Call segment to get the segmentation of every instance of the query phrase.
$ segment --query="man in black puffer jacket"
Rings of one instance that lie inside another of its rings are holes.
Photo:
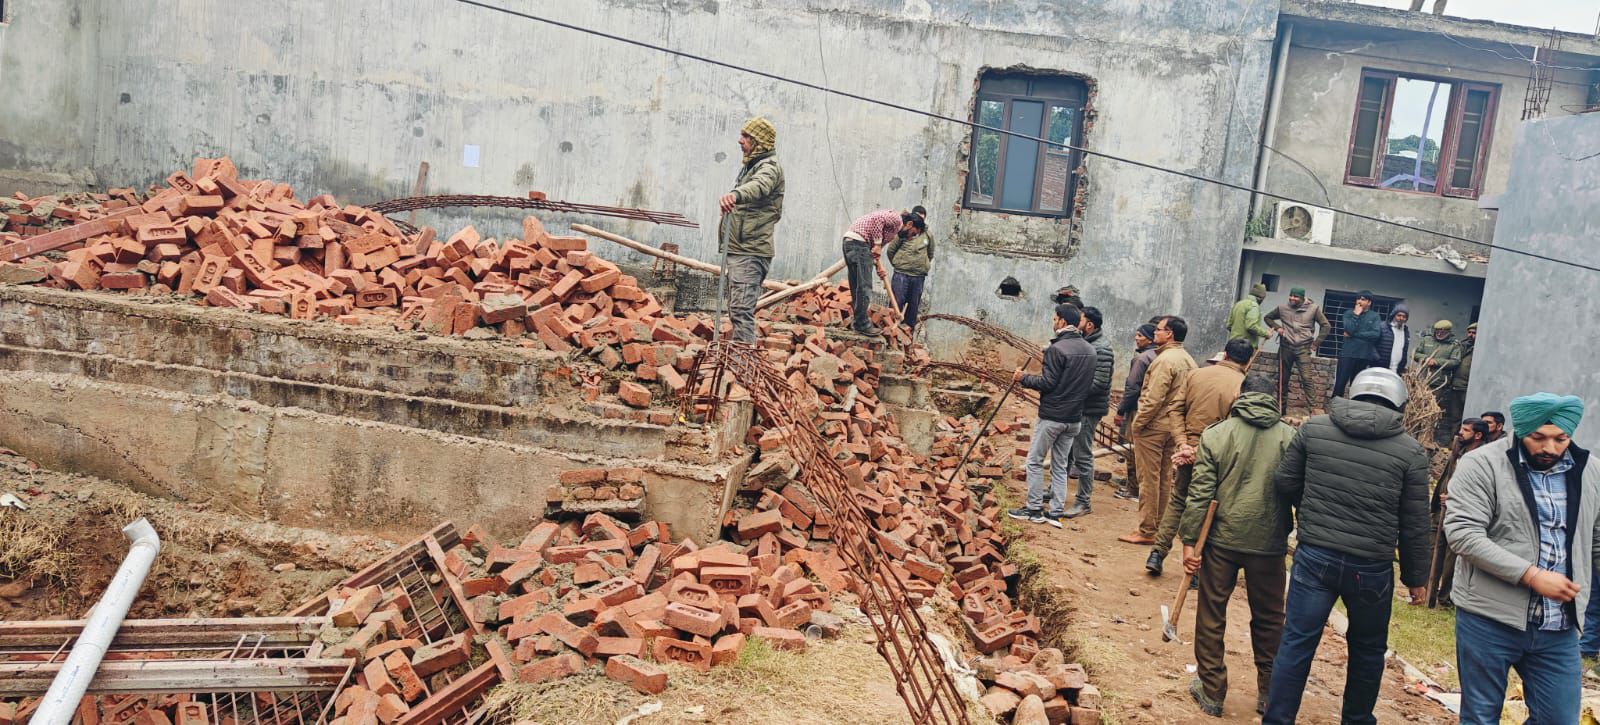
[[[1082,420],[1071,454],[1070,470],[1077,479],[1076,501],[1064,514],[1064,518],[1075,518],[1091,513],[1091,497],[1095,473],[1094,432],[1102,419],[1109,411],[1114,362],[1114,353],[1102,330],[1103,317],[1099,309],[1094,307],[1084,307],[1079,327],[1083,337],[1096,351],[1096,362],[1091,390],[1085,402]]]
[[[1062,527],[1072,449],[1082,423],[1085,402],[1092,388],[1097,355],[1093,346],[1084,340],[1077,327],[1081,320],[1081,311],[1070,303],[1056,305],[1054,325],[1056,332],[1051,345],[1044,351],[1041,375],[1024,375],[1018,369],[1013,382],[1040,392],[1039,411],[1026,463],[1028,486],[1026,506],[1006,512],[1012,518]],[[1044,512],[1043,466],[1047,455],[1050,459],[1050,512]]]
[[[1340,723],[1371,723],[1383,671],[1394,584],[1393,565],[1397,544],[1400,551],[1401,580],[1409,589],[1411,605],[1423,603],[1429,563],[1430,519],[1427,458],[1421,444],[1403,430],[1401,413],[1409,395],[1399,375],[1385,368],[1369,368],[1357,374],[1350,386],[1351,399],[1332,399],[1328,414],[1309,418],[1285,451],[1275,475],[1276,492],[1295,508],[1299,536],[1286,603],[1283,637],[1274,662],[1263,723],[1287,725],[1295,721],[1311,664],[1334,600],[1343,600],[1349,617],[1347,674]]]

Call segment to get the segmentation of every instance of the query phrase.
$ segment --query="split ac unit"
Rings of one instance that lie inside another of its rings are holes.
[[[1335,213],[1328,209],[1287,201],[1278,201],[1275,208],[1273,228],[1274,238],[1326,245],[1330,245]]]

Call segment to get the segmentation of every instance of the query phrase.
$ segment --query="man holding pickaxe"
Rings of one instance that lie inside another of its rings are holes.
[[[1228,419],[1207,428],[1200,436],[1187,499],[1179,529],[1186,572],[1199,579],[1195,636],[1196,676],[1189,691],[1204,713],[1220,717],[1228,686],[1225,658],[1226,613],[1239,572],[1243,570],[1251,618],[1251,637],[1257,671],[1257,712],[1262,712],[1283,627],[1286,574],[1283,563],[1291,524],[1289,505],[1277,496],[1272,476],[1296,431],[1281,421],[1274,396],[1249,386],[1231,405]],[[1206,511],[1213,501],[1217,503],[1204,551],[1197,549]]]

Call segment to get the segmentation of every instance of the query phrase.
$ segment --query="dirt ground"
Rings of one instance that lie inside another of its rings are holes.
[[[45,470],[8,450],[0,449],[0,493],[16,495],[29,509],[0,508],[0,620],[80,618],[98,598],[126,554],[128,542],[119,529],[140,516],[147,517],[162,538],[162,550],[128,616],[137,618],[186,617],[277,616],[318,594],[394,547],[382,539],[279,526],[206,510],[204,505],[151,499],[117,485],[91,477]]]
[[[1200,714],[1187,692],[1194,665],[1192,597],[1187,604],[1178,628],[1185,642],[1162,643],[1159,606],[1171,602],[1182,573],[1176,555],[1169,556],[1165,576],[1150,578],[1143,566],[1150,547],[1125,544],[1115,538],[1136,528],[1137,505],[1111,496],[1115,483],[1100,482],[1094,494],[1093,513],[1058,530],[1043,524],[1024,524],[1023,542],[1043,562],[1052,582],[1076,608],[1064,640],[1077,647],[1077,654],[1104,695],[1106,722],[1135,723],[1259,723],[1254,709],[1257,696],[1248,629],[1249,614],[1242,585],[1230,601],[1227,649],[1230,688],[1221,720]],[[1326,629],[1303,699],[1299,723],[1337,723],[1344,678],[1345,649],[1343,639]],[[1445,723],[1455,721],[1441,706],[1401,690],[1407,683],[1393,665],[1387,671],[1376,713],[1378,723]],[[1099,466],[1114,468],[1114,477],[1120,478],[1124,469],[1113,457],[1101,457]],[[1023,482],[1009,481],[1014,497],[1026,493]]]

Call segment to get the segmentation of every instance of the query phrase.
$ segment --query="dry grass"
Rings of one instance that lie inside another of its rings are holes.
[[[0,508],[0,579],[33,579],[46,580],[57,585],[64,585],[74,577],[74,555],[64,544],[66,532],[65,527],[46,518],[9,508]]]
[[[590,668],[577,675],[549,683],[500,685],[489,693],[490,722],[529,721],[539,723],[613,723],[648,703],[660,702],[662,710],[639,721],[649,724],[727,722],[750,723],[909,723],[887,667],[868,640],[870,633],[863,627],[851,626],[841,640],[812,643],[805,652],[777,652],[759,640],[749,640],[736,663],[703,673],[674,664],[661,665],[669,673],[669,688],[659,696],[646,696],[605,678],[600,668]]]
[[[1437,397],[1425,377],[1416,370],[1410,370],[1402,377],[1408,388],[1409,400],[1403,412],[1403,425],[1407,432],[1417,440],[1426,444],[1434,440],[1437,427],[1444,412],[1438,403]]]

